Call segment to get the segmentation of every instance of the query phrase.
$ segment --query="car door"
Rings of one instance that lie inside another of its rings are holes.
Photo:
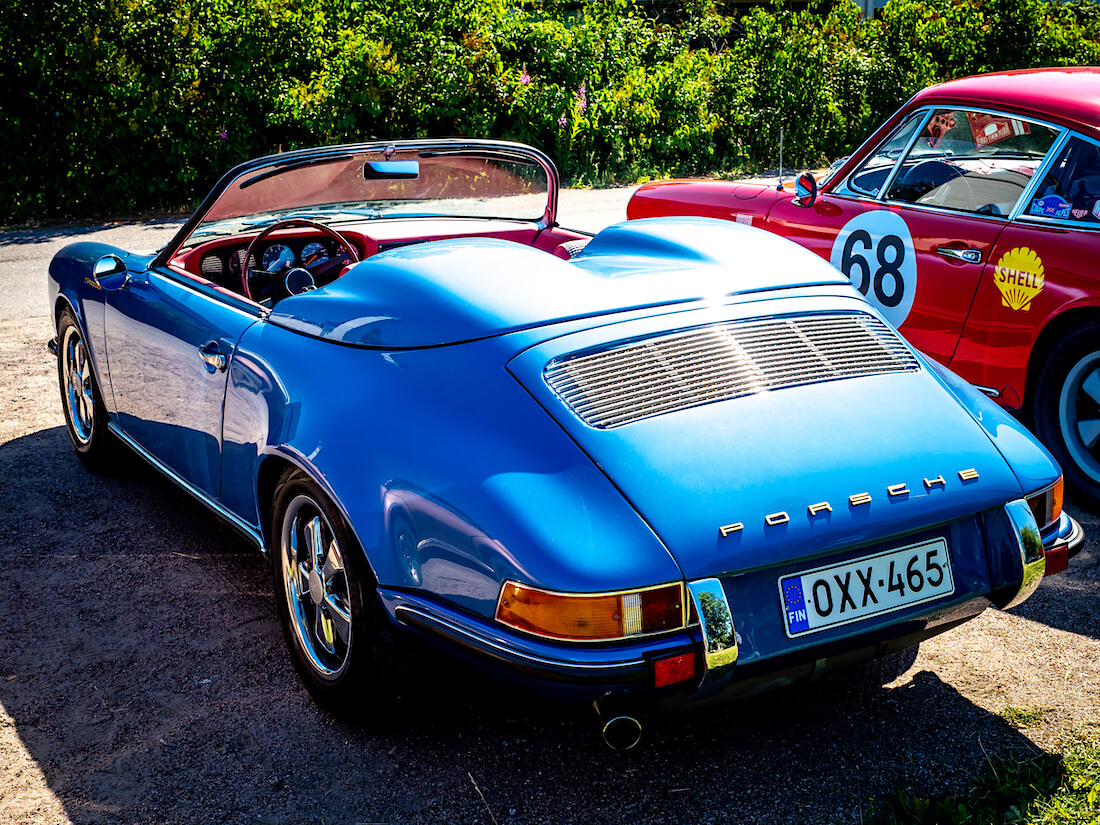
[[[220,496],[222,417],[229,361],[243,332],[259,319],[259,308],[229,296],[174,270],[152,270],[133,278],[124,288],[108,294],[105,315],[105,336],[113,409],[117,426],[130,438],[198,490],[213,498]]]
[[[984,270],[996,242],[1033,175],[1058,136],[1058,129],[1032,121],[971,109],[928,109],[915,112],[845,180],[829,188],[811,205],[812,214],[788,198],[778,202],[769,216],[767,227],[815,250],[848,276],[853,283],[919,349],[945,364],[951,362]]]

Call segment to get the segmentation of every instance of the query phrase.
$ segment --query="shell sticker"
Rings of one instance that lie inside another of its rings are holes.
[[[1032,300],[1042,291],[1044,284],[1044,268],[1041,260],[1035,252],[1026,247],[1018,247],[1010,250],[1001,257],[996,266],[994,279],[997,287],[1001,293],[1003,305],[1017,311],[1029,311]]]

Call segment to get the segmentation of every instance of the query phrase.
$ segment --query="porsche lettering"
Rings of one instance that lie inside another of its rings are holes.
[[[806,505],[807,517],[811,519],[831,513],[835,510],[829,501],[820,501]],[[889,499],[898,500],[909,497],[912,493],[906,481],[886,486],[886,494]],[[789,523],[791,519],[787,511],[778,511],[764,516],[765,526],[773,527]],[[850,507],[857,507],[870,504],[874,498],[868,490],[847,496]],[[947,481],[942,473],[936,476],[923,478],[923,485],[927,493],[934,488],[947,489]],[[719,526],[720,537],[725,538],[733,534],[742,532],[746,526],[742,521]],[[961,482],[973,481],[979,478],[979,472],[974,468],[968,468],[957,472]]]

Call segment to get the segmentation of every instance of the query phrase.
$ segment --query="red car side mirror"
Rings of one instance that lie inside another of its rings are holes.
[[[798,177],[795,186],[796,195],[792,202],[796,205],[803,208],[808,208],[813,205],[816,199],[818,189],[816,180],[810,173],[806,172]]]

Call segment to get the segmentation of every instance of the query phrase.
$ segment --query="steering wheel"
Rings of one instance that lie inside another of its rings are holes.
[[[263,240],[275,231],[295,227],[304,227],[313,229],[333,239],[344,250],[354,263],[360,260],[358,251],[345,237],[327,225],[304,218],[290,218],[272,223],[259,232],[249,245],[245,253],[241,268],[242,290],[245,297],[255,301],[250,286],[250,279],[259,276],[265,276],[271,280],[274,287],[276,277],[279,273],[258,269],[253,270],[251,263]],[[331,257],[313,267],[305,264],[304,269],[314,280],[323,279],[333,272],[343,267],[344,261],[338,257]],[[289,273],[304,267],[292,267],[286,271]],[[284,285],[284,292],[291,293]]]

